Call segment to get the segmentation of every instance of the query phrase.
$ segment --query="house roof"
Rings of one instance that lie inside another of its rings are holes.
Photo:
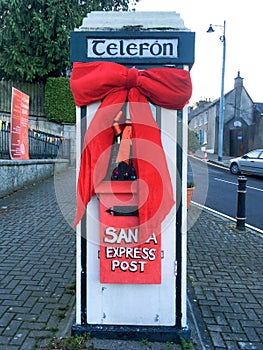
[[[202,114],[216,105],[219,105],[220,101],[220,98],[218,98],[212,101],[208,100],[200,101],[198,102],[196,107],[194,109],[193,107],[189,108],[188,119],[189,117],[189,122],[200,114]],[[240,77],[240,72],[238,72],[238,76],[235,79],[234,89],[233,89],[223,95],[225,99],[231,94],[236,92],[234,91],[241,88],[247,95],[254,107],[262,117],[263,115],[263,103],[257,103],[253,102],[252,98],[251,98],[243,84],[243,78]]]
[[[255,107],[263,117],[263,103],[255,103],[255,105],[254,103]]]
[[[205,111],[210,109],[213,106],[220,103],[220,98],[217,98],[211,102],[201,101],[201,105],[191,110],[190,109],[189,117],[190,115],[189,121],[200,114],[204,113]],[[263,103],[253,103],[253,102],[250,96],[244,86],[242,88],[246,93],[249,98],[261,115],[263,115]],[[231,90],[225,94],[224,95],[225,100],[226,98],[226,97],[232,93],[236,89],[233,89]]]

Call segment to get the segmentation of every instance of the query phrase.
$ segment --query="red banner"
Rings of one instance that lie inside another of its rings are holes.
[[[10,140],[10,155],[12,160],[29,159],[28,150],[28,127],[29,105],[29,96],[18,90],[12,87],[12,94],[11,117]]]

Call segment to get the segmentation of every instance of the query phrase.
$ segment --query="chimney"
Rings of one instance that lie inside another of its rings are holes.
[[[238,71],[237,76],[235,79],[234,89],[242,88],[243,86],[243,79],[240,75],[240,71]]]
[[[240,72],[239,70],[237,76],[235,79],[234,89],[235,93],[235,119],[239,119],[240,118],[241,102],[241,98],[243,86],[243,79],[244,78],[240,77]]]

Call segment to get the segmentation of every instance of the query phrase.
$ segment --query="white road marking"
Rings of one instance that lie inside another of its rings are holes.
[[[226,183],[232,184],[237,186],[239,184],[225,180],[218,178],[214,178],[214,180]],[[247,186],[245,187],[251,189],[256,190],[262,192],[263,192],[263,189],[261,189],[251,186]]]
[[[236,221],[236,218],[234,218],[223,213],[217,211],[211,208],[205,206],[193,201],[190,202],[197,206],[201,208],[209,211],[215,214],[223,217],[232,221]],[[263,234],[263,230],[261,229],[246,223],[245,225],[246,227],[262,234]]]
[[[225,180],[218,178],[214,178],[214,180],[226,183],[232,184],[237,186],[239,184]]]

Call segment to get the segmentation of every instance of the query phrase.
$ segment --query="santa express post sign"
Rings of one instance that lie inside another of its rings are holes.
[[[114,183],[104,182],[100,185],[97,191],[100,198],[100,283],[116,283],[139,284],[143,283],[152,284],[157,284],[161,283],[161,236],[158,231],[149,233],[144,227],[139,224],[138,209],[138,202],[137,193],[132,189],[136,188],[131,181],[123,182],[119,182],[115,181]]]

